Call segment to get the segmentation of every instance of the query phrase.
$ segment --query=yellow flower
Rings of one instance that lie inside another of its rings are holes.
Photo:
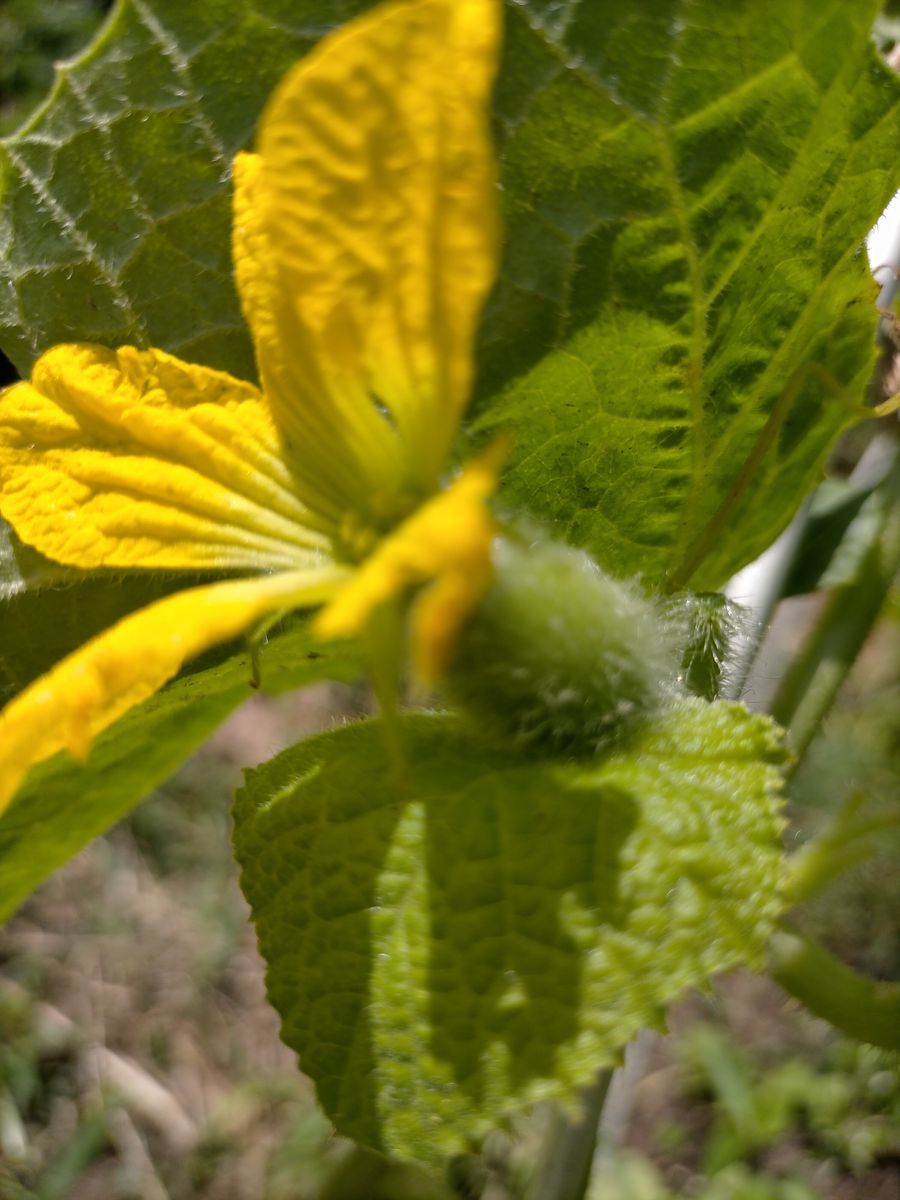
[[[487,112],[499,41],[500,0],[408,0],[384,4],[327,38],[280,83],[261,118],[257,153],[239,155],[234,165],[233,253],[238,290],[255,345],[261,388],[155,350],[61,344],[40,357],[30,379],[0,396],[0,511],[25,541],[56,561],[84,568],[225,569],[245,576],[180,592],[120,621],[25,690],[0,713],[0,813],[31,766],[64,748],[83,758],[97,734],[172,678],[187,659],[285,609],[326,604],[317,621],[322,637],[359,632],[376,604],[418,586],[413,613],[414,659],[425,676],[438,671],[457,630],[488,584],[493,526],[485,504],[499,466],[489,454],[442,490],[442,475],[471,388],[473,339],[480,309],[496,270],[497,226]]]

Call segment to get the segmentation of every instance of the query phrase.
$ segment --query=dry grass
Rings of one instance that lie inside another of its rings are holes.
[[[313,1090],[278,1037],[278,1017],[265,1001],[263,972],[230,850],[229,795],[240,779],[240,766],[267,758],[284,744],[336,721],[354,699],[347,689],[317,688],[280,702],[256,698],[132,818],[92,845],[51,878],[0,934],[0,1021],[4,1028],[0,1110],[0,1196],[69,1200],[158,1200],[162,1197],[242,1200],[313,1195],[323,1171],[320,1160],[329,1131],[314,1107]]]

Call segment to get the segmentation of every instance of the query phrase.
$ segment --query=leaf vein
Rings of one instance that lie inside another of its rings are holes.
[[[212,152],[215,160],[225,165],[229,164],[231,156],[222,140],[218,136],[213,125],[203,113],[201,94],[194,83],[189,61],[180,48],[177,41],[164,25],[152,8],[148,0],[131,0],[136,15],[158,46],[184,88],[188,119],[197,129]]]

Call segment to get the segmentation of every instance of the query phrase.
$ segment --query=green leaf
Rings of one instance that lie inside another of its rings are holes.
[[[251,773],[235,804],[235,845],[267,969],[269,997],[282,1016],[284,1037],[318,1087],[320,1100],[341,1131],[373,1146],[422,1159],[453,1153],[518,1107],[549,1096],[568,1099],[642,1027],[660,1024],[664,1007],[681,992],[738,963],[758,963],[779,908],[779,744],[773,723],[738,706],[682,701],[625,749],[591,766],[533,760],[471,740],[452,717],[409,716],[398,729],[403,754],[391,753],[379,723],[355,725],[305,742]]]
[[[866,269],[861,240],[899,183],[895,150],[900,132],[897,80],[876,60],[868,35],[877,4],[826,0],[756,0],[724,5],[710,0],[551,5],[526,2],[509,10],[509,60],[522,64],[530,51],[534,67],[500,79],[500,112],[514,121],[504,142],[504,193],[510,252],[486,336],[489,365],[506,353],[500,332],[515,326],[537,355],[553,341],[564,345],[484,406],[478,430],[514,427],[517,453],[507,480],[506,499],[543,515],[565,538],[586,546],[609,571],[710,592],[772,541],[817,478],[825,454],[860,402],[874,356],[874,286]],[[550,70],[543,55],[548,45],[558,58]]]
[[[253,378],[252,354],[231,281],[228,179],[231,156],[250,138],[258,111],[275,81],[320,31],[303,30],[304,6],[276,0],[236,5],[221,1],[184,3],[179,0],[120,0],[101,33],[81,59],[60,67],[49,103],[0,150],[0,245],[4,250],[0,281],[0,332],[6,352],[24,374],[40,351],[59,341],[84,340],[109,344],[154,345]]]
[[[819,486],[811,501],[808,518],[788,576],[782,589],[782,598],[852,585],[856,582],[864,559],[883,518],[886,503],[890,500],[883,488],[880,492],[873,484],[863,489],[841,479],[827,479]]]
[[[608,570],[710,591],[772,539],[816,477],[826,450],[846,421],[872,361],[872,285],[858,250],[863,235],[897,185],[898,83],[876,60],[867,36],[877,4],[826,0],[748,0],[723,6],[710,0],[568,1],[522,0],[507,5],[507,37],[495,101],[507,237],[500,281],[484,322],[481,351],[482,428],[512,425],[518,440],[506,494],[591,550]],[[0,340],[23,372],[42,348],[61,340],[150,343],[252,378],[252,355],[230,279],[228,178],[230,158],[249,138],[270,86],[330,27],[370,6],[362,2],[121,0],[102,35],[80,60],[61,69],[49,104],[0,150]],[[555,346],[560,351],[528,373]]]
[[[247,651],[232,652],[226,660],[205,668],[197,665],[142,705],[134,709],[97,739],[84,765],[65,752],[34,768],[9,809],[0,818],[0,920],[6,919],[43,879],[124,815],[160,783],[250,694],[251,663]],[[306,621],[297,620],[261,651],[262,684],[267,693],[276,693],[324,678],[337,679],[355,677],[359,668],[348,651],[326,652],[312,638]]]

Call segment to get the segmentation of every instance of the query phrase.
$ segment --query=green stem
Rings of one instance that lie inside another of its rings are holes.
[[[789,730],[792,745],[799,763],[828,711],[878,617],[900,568],[900,513],[897,502],[900,492],[900,465],[896,462],[884,484],[885,494],[884,515],[863,558],[855,583],[833,591],[802,649],[785,672],[771,706],[771,715]]]
[[[818,943],[789,928],[784,927],[775,933],[769,944],[770,974],[785,990],[798,999],[813,1013],[851,1037],[887,1049],[900,1050],[900,984],[873,981],[861,975],[843,963]]]
[[[528,1200],[583,1200],[589,1183],[601,1114],[613,1074],[611,1069],[600,1071],[594,1083],[583,1089],[581,1096],[581,1111],[577,1117],[572,1117],[558,1107],[554,1107],[550,1115],[549,1127],[543,1139],[543,1155],[528,1195]]]
[[[900,810],[852,824],[837,820],[830,832],[805,846],[789,857],[784,894],[786,902],[791,905],[803,902],[819,892],[834,878],[850,867],[876,853],[882,847],[875,834],[900,828]]]

